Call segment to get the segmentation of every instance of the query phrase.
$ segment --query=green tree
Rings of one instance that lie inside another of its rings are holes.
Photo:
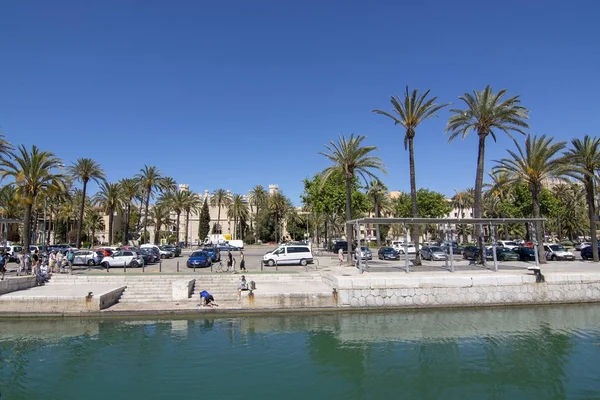
[[[104,230],[105,227],[103,218],[97,210],[93,208],[86,209],[86,214],[84,218],[84,225],[86,229],[90,234],[88,240],[91,242],[91,246],[94,246],[96,241],[95,234],[99,231]]]
[[[540,205],[540,196],[544,181],[550,178],[559,178],[563,177],[566,171],[565,165],[563,159],[557,155],[564,149],[566,142],[560,142],[552,143],[554,138],[547,138],[544,134],[539,138],[536,136],[532,137],[528,135],[525,142],[525,150],[515,141],[517,147],[518,153],[507,150],[511,157],[499,160],[493,170],[507,171],[508,175],[508,181],[514,183],[521,182],[526,183],[531,193],[532,199],[533,216],[536,218],[541,218]],[[536,240],[540,245],[538,248],[540,261],[545,262],[544,251],[543,253],[544,231],[541,222],[536,222]]]
[[[120,208],[122,200],[120,189],[120,186],[116,183],[110,183],[105,181],[100,184],[98,192],[93,196],[93,203],[100,207],[103,212],[108,215],[109,224],[108,229],[108,239],[110,245],[114,244],[113,240],[114,234],[114,213]]]
[[[139,183],[136,179],[130,178],[126,178],[119,181],[120,191],[122,195],[123,204],[124,208],[124,215],[125,215],[123,227],[124,237],[124,243],[127,244],[129,243],[130,232],[129,231],[131,222],[133,202],[136,197],[138,196],[140,188],[139,187]]]
[[[248,220],[249,216],[248,204],[246,200],[242,195],[238,194],[233,194],[232,201],[227,214],[228,218],[234,221],[234,238],[237,239],[240,237],[243,237],[243,233],[240,228]]]
[[[586,134],[583,140],[575,138],[571,142],[572,148],[567,150],[565,154],[571,168],[570,175],[583,183],[585,189],[590,231],[593,258],[594,262],[599,262],[596,217],[597,213],[595,199],[596,190],[595,173],[600,170],[600,139],[596,137],[593,138]]]
[[[336,173],[341,173],[345,180],[346,196],[346,206],[345,208],[346,222],[352,218],[352,186],[357,174],[363,177],[367,181],[366,177],[377,178],[371,170],[377,170],[387,173],[385,166],[379,157],[370,155],[374,151],[378,148],[374,146],[361,146],[365,136],[355,136],[351,134],[349,140],[340,135],[337,143],[331,141],[329,145],[325,145],[328,152],[324,152],[318,153],[324,156],[333,164],[324,170],[322,180],[327,181],[330,177]],[[352,234],[352,227],[346,224],[346,235],[348,246],[348,264],[351,264]]]
[[[199,240],[199,244],[207,237],[210,232],[210,214],[207,200],[205,197],[203,204],[200,214],[199,219],[198,234]]]
[[[181,214],[185,211],[186,203],[188,200],[191,192],[185,191],[180,190],[178,191],[167,191],[163,194],[160,201],[166,203],[169,207],[176,215],[176,241],[179,242],[180,238],[180,220]]]
[[[167,202],[158,200],[150,212],[150,218],[154,227],[155,234],[154,237],[154,244],[160,244],[159,240],[161,236],[162,228],[164,224],[168,226],[171,222],[170,214],[171,210],[169,205]],[[149,237],[146,237],[145,240],[149,241]],[[170,229],[166,232],[170,233]]]
[[[281,242],[283,238],[282,223],[292,207],[291,201],[280,192],[275,192],[269,196],[268,201],[268,209],[274,218],[275,222],[275,237],[276,241]]]
[[[189,194],[184,204],[185,218],[185,246],[188,247],[189,235],[189,225],[190,215],[192,211],[197,212],[201,209],[202,202],[198,194],[192,192],[188,192]]]
[[[397,96],[392,96],[391,101],[393,108],[391,113],[379,110],[373,110],[374,113],[387,116],[393,120],[395,125],[400,125],[405,128],[404,144],[405,150],[409,150],[409,164],[411,205],[413,217],[419,217],[419,210],[417,204],[417,196],[416,179],[414,155],[414,140],[416,133],[416,128],[423,122],[429,118],[438,116],[435,114],[441,109],[450,104],[436,104],[437,97],[427,99],[430,89],[419,95],[417,88],[410,94],[408,86],[406,86],[404,98],[402,100]],[[413,227],[415,245],[417,250],[417,255],[415,261],[415,265],[420,265],[421,261],[419,253],[419,225]]]
[[[367,195],[372,202],[373,206],[374,216],[379,219],[380,216],[380,210],[384,204],[387,200],[387,196],[388,188],[378,179],[374,179],[376,180],[371,180],[367,186]],[[381,237],[380,233],[379,224],[375,225],[377,245],[379,248],[381,245]]]
[[[55,157],[53,153],[39,150],[34,144],[29,152],[24,145],[20,145],[17,150],[9,153],[10,158],[0,157],[0,178],[12,177],[15,180],[10,184],[15,186],[16,190],[16,196],[24,207],[24,227],[23,225],[24,239],[23,244],[26,250],[31,243],[31,228],[32,210],[39,194],[51,186],[55,185],[60,186],[63,175],[54,172],[62,165],[60,158]],[[0,141],[0,147],[7,146]],[[7,151],[5,147],[3,151]]]
[[[252,188],[249,194],[249,202],[251,214],[254,211],[255,226],[253,230],[254,236],[258,241],[258,231],[260,230],[258,224],[259,219],[258,217],[262,208],[266,206],[268,199],[268,193],[262,185],[257,185]],[[254,205],[254,210],[251,209]]]
[[[464,139],[472,129],[477,132],[478,138],[478,152],[474,199],[474,218],[481,218],[483,211],[483,181],[486,137],[491,136],[496,142],[496,131],[502,131],[512,138],[511,131],[525,134],[524,129],[529,127],[526,121],[528,117],[528,110],[520,105],[519,95],[505,99],[506,89],[501,90],[497,94],[493,93],[492,88],[488,85],[482,92],[474,91],[473,94],[467,93],[458,98],[466,104],[466,109],[451,109],[450,112],[454,114],[448,120],[446,131],[450,133],[449,142],[460,135]],[[480,225],[475,225],[475,234],[477,238],[479,250],[479,262],[485,264],[482,233]]]
[[[216,232],[213,228],[213,233],[222,234],[222,227],[220,223],[221,207],[229,208],[230,207],[232,200],[230,193],[224,189],[216,189],[210,198],[210,205],[218,208],[218,215],[217,224],[219,232]]]
[[[77,228],[76,245],[80,246],[80,241],[85,208],[85,202],[88,182],[92,180],[98,183],[105,181],[106,177],[104,171],[97,162],[89,158],[80,158],[72,165],[68,167],[68,172],[77,180],[82,181],[82,200],[80,205],[78,223]]]
[[[458,209],[459,217],[461,218],[465,218],[464,210],[468,210],[473,208],[474,198],[474,192],[472,188],[459,192],[455,191],[455,196],[452,197],[451,201],[454,208]],[[457,231],[461,234],[462,232],[462,242],[467,244],[468,238],[468,233],[469,231],[465,225],[466,224],[457,224]]]

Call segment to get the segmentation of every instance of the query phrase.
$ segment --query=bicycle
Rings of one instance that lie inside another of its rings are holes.
[[[235,270],[230,266],[226,265],[224,266],[221,260],[219,262],[216,267],[216,272],[219,273],[235,272]]]

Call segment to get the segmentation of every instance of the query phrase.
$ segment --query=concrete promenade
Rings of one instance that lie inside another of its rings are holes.
[[[183,272],[164,274],[116,271],[108,273],[77,271],[76,275],[57,275],[45,286],[19,290],[0,295],[0,316],[41,315],[91,315],[107,316],[215,313],[246,313],[348,310],[357,309],[398,309],[493,306],[600,302],[600,266],[588,261],[552,262],[541,266],[546,282],[538,283],[526,263],[503,266],[498,272],[458,262],[455,272],[448,271],[441,265],[412,268],[410,273],[403,272],[403,265],[378,268],[377,263],[367,272],[362,274],[354,267],[340,267],[333,256],[320,257],[318,268],[285,267],[282,271],[265,272],[255,269],[246,274],[247,278],[256,282],[257,290],[252,293],[243,292],[242,300],[238,302],[236,288],[240,275],[211,273],[205,270],[194,274],[189,269]],[[219,307],[198,307],[200,290],[207,290],[214,294]]]

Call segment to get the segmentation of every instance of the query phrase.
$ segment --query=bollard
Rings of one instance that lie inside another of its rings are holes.
[[[159,263],[159,272],[162,272],[162,260],[160,260]]]
[[[142,271],[144,274],[145,270],[145,262],[142,266]]]
[[[196,267],[194,263],[193,271],[195,274],[196,271]]]
[[[179,261],[177,261],[177,272],[179,272]]]
[[[276,259],[275,262],[275,270],[278,271],[278,263]]]
[[[126,261],[124,261],[124,273],[126,273]]]
[[[212,274],[213,271],[213,263],[211,263],[210,268]]]
[[[108,274],[110,266],[110,265],[107,261],[106,266],[106,271]]]

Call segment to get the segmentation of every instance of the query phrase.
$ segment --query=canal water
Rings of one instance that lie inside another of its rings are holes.
[[[70,319],[0,320],[0,400],[67,399],[320,399],[600,399],[600,305],[366,313],[350,313],[222,318],[201,317],[172,319]]]

